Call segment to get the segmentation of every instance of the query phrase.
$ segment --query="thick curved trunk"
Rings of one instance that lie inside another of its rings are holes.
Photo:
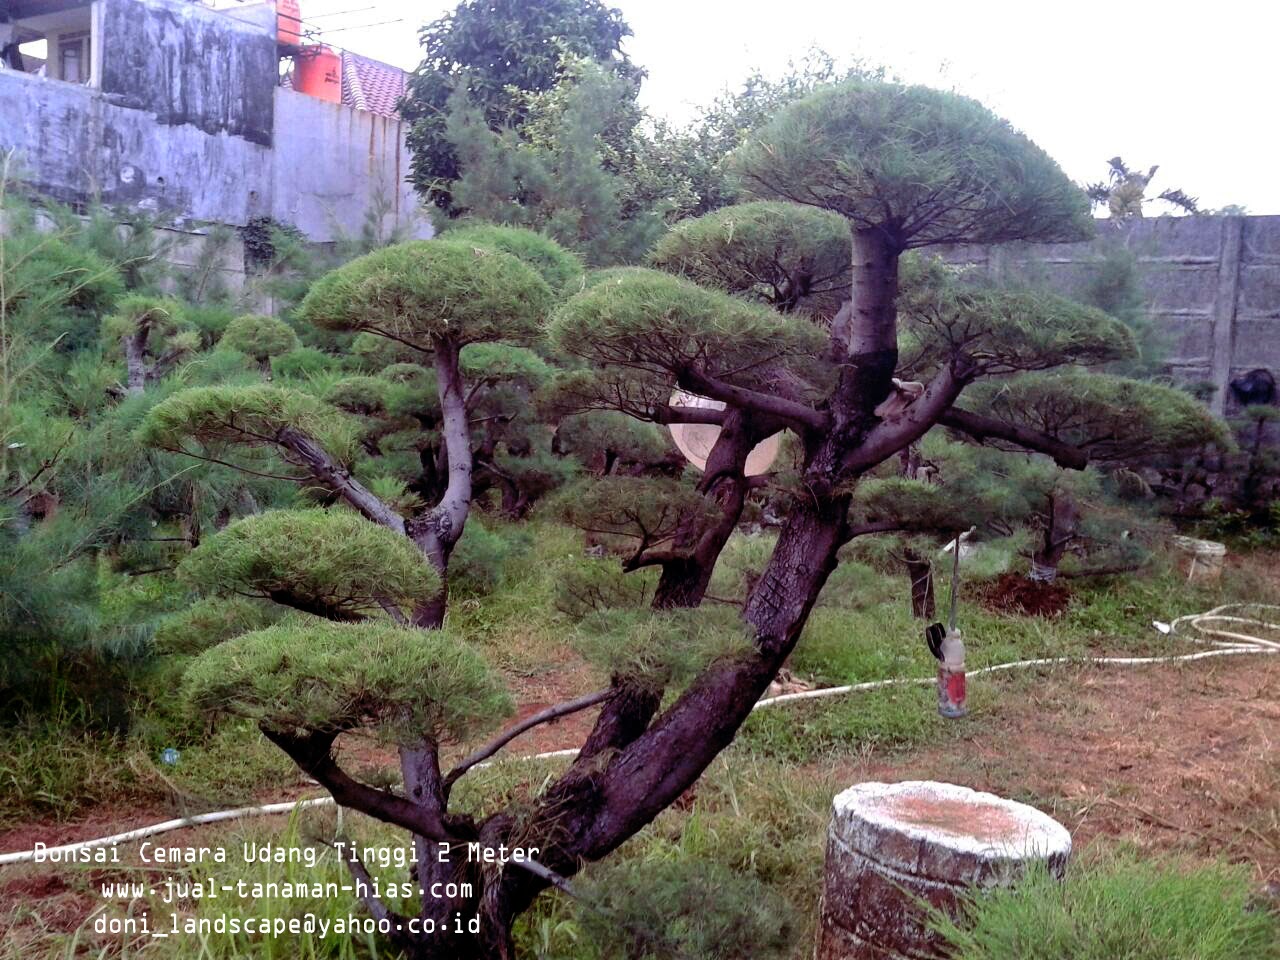
[[[744,412],[732,410],[726,416],[697,487],[700,494],[716,503],[721,515],[705,529],[692,525],[678,532],[675,538],[676,548],[687,552],[687,556],[664,563],[652,603],[653,609],[666,609],[696,607],[700,604],[710,583],[716,562],[740,520],[745,503],[748,483],[744,473],[747,456],[765,434]]]
[[[692,558],[670,561],[663,564],[651,607],[659,610],[698,607],[704,597],[714,571],[714,561],[708,564]]]

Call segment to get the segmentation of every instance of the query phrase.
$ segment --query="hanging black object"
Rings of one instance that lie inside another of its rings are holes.
[[[940,621],[927,626],[925,629],[925,640],[930,651],[933,656],[940,661],[942,660],[942,644],[946,635],[946,627]]]

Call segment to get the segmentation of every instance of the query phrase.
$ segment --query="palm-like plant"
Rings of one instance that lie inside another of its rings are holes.
[[[1107,161],[1109,168],[1107,180],[1087,185],[1086,192],[1095,205],[1105,205],[1114,220],[1144,217],[1144,205],[1159,199],[1189,214],[1199,213],[1198,199],[1177,188],[1166,189],[1154,197],[1147,196],[1148,187],[1159,169],[1159,165],[1153,165],[1144,173],[1139,170],[1131,170],[1119,155]]]

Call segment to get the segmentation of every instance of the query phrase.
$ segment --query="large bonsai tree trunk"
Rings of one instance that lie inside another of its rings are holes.
[[[721,514],[707,527],[690,522],[675,536],[675,546],[684,556],[664,562],[652,604],[655,610],[698,606],[706,594],[717,560],[741,518],[749,485],[744,473],[747,456],[762,437],[747,415],[732,409],[726,417],[697,486],[699,493],[716,504]]]

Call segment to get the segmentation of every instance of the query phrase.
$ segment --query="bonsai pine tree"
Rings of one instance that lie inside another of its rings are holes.
[[[405,516],[399,511],[407,505],[386,500],[355,476],[369,427],[350,413],[298,390],[266,386],[221,386],[182,391],[156,406],[147,416],[140,436],[153,445],[221,462],[226,447],[265,452],[282,459],[292,472],[283,477],[319,486],[366,518],[408,538],[440,578],[440,588],[430,600],[419,603],[409,618],[415,626],[434,628],[443,624],[448,559],[464,528],[473,497],[473,438],[463,374],[463,351],[534,340],[554,297],[537,270],[497,248],[459,241],[435,240],[397,244],[359,258],[319,279],[300,306],[300,319],[323,328],[371,334],[406,352],[424,383],[433,382],[439,410],[438,427],[445,479],[430,504],[414,500]],[[375,391],[363,390],[364,402],[379,404]],[[361,390],[348,390],[345,398],[351,402]]]
[[[148,382],[160,379],[181,358],[198,347],[199,337],[195,330],[185,329],[183,305],[176,301],[138,295],[129,295],[121,300],[113,313],[103,321],[103,336],[119,345],[125,357],[126,373],[125,393],[134,396],[142,394]]]
[[[1224,449],[1231,443],[1227,427],[1184,391],[1155,383],[1074,369],[1052,373],[1032,373],[978,385],[956,410],[957,423],[963,423],[970,409],[980,409],[1012,430],[1033,430],[1086,455],[1091,466],[1114,476],[1118,482],[1146,486],[1137,473],[1157,459],[1185,455],[1211,444]],[[1062,470],[1043,462],[1034,478],[1022,472],[1017,496],[1027,500],[1026,519],[1032,520],[1037,532],[1031,560],[1031,579],[1053,581],[1068,550],[1088,533],[1091,510],[1080,501]],[[996,438],[995,445],[1013,449]]]
[[[695,489],[711,507],[680,512],[681,522],[660,538],[634,514],[626,531],[633,542],[624,565],[630,571],[657,564],[662,572],[653,599],[654,607],[697,606],[705,594],[716,560],[741,517],[750,488],[762,481],[745,476],[746,457],[759,442],[786,427],[785,422],[720,399],[720,409],[670,403],[676,390],[699,395],[692,381],[706,362],[730,367],[735,356],[745,360],[739,380],[781,398],[817,397],[830,367],[815,359],[822,351],[823,336],[815,321],[834,311],[848,290],[850,240],[847,225],[837,215],[786,203],[753,203],[727,208],[680,224],[659,242],[649,257],[654,265],[695,283],[676,285],[655,274],[605,274],[599,298],[611,295],[609,284],[620,278],[643,278],[669,298],[668,311],[706,309],[698,304],[724,304],[712,312],[709,337],[696,345],[697,360],[685,349],[664,350],[661,335],[647,351],[630,351],[603,338],[623,331],[594,329],[590,317],[563,315],[552,324],[552,339],[564,352],[587,362],[586,368],[567,375],[552,387],[553,404],[563,411],[610,410],[647,422],[714,424],[720,430]],[[620,514],[599,494],[576,498],[565,493],[563,519],[590,530],[598,524],[581,508],[589,502],[602,512],[596,519],[620,536],[617,520],[631,511],[632,503],[619,503]],[[717,330],[716,312],[731,316],[743,306],[731,299],[708,299],[707,288],[718,289],[777,312],[771,319],[766,308],[755,313],[765,325],[737,347],[732,342],[745,334],[727,326]],[[645,313],[645,302],[629,320],[634,331],[658,332]]]
[[[849,222],[851,307],[816,323],[658,270],[631,268],[598,273],[556,310],[547,334],[554,348],[582,361],[551,393],[581,410],[613,409],[655,422],[708,422],[722,429],[706,473],[739,497],[736,464],[757,438],[786,428],[798,437],[799,463],[776,546],[740,613],[722,608],[660,610],[617,638],[609,688],[523,720],[444,773],[438,746],[500,715],[504,703],[469,646],[448,631],[413,634],[385,622],[282,624],[243,634],[201,653],[189,675],[189,692],[204,708],[242,711],[341,803],[409,831],[419,851],[418,886],[466,876],[471,894],[422,899],[423,917],[478,916],[480,931],[441,938],[397,933],[416,958],[513,958],[512,924],[541,892],[616,849],[685,792],[731,740],[795,646],[844,544],[859,532],[853,501],[860,482],[940,424],[969,435],[1045,453],[1063,466],[1086,466],[1091,449],[1029,421],[956,405],[976,380],[1108,362],[1133,350],[1128,331],[1101,312],[1044,294],[992,289],[927,274],[901,314],[920,330],[899,323],[899,257],[909,249],[936,243],[1070,240],[1088,232],[1088,201],[1040,149],[973,101],[928,89],[860,81],[819,91],[784,109],[745,145],[735,163],[745,183],[762,195],[837,213]],[[257,393],[252,432],[285,451],[366,518],[406,533],[427,557],[446,557],[470,505],[472,460],[459,356],[477,342],[532,340],[551,298],[548,286],[514,259],[489,248],[443,240],[392,248],[337,271],[314,288],[302,310],[310,322],[384,337],[431,359],[438,388],[450,477],[443,498],[424,514],[399,522],[306,429],[344,436],[335,409]],[[456,782],[531,725],[591,705],[600,711],[574,762],[535,796],[477,818],[458,813],[449,800]],[[336,734],[359,725],[377,728],[400,746],[405,792],[378,789],[349,775],[331,755]],[[489,868],[439,862],[439,843],[538,847],[537,862]],[[658,511],[644,520],[676,543],[686,490],[645,501],[621,489],[603,497],[614,511],[621,498]],[[206,397],[171,419],[209,437],[229,437],[229,422]],[[673,387],[724,403],[724,409],[693,409],[669,402]],[[724,617],[718,642],[705,642],[712,615]],[[919,389],[893,383],[900,372],[920,379]],[[705,488],[688,513],[708,515]],[[388,905],[368,897],[374,915],[391,917]],[[733,504],[712,514],[712,526],[734,513]],[[687,651],[681,670],[666,651]]]
[[[822,335],[814,324],[652,269],[626,268],[594,276],[590,288],[570,300],[554,317],[548,332],[556,349],[587,362],[587,368],[571,373],[556,386],[556,403],[563,411],[614,410],[659,423],[714,423],[721,430],[695,488],[715,509],[665,512],[661,536],[632,511],[633,503],[612,503],[597,492],[563,495],[560,502],[572,508],[561,517],[583,527],[616,526],[619,516],[632,515],[631,530],[639,545],[626,562],[629,570],[658,565],[663,572],[653,601],[656,608],[697,606],[705,592],[716,559],[741,517],[748,486],[744,471],[747,455],[762,439],[787,427],[785,421],[762,410],[746,414],[735,405],[718,410],[671,403],[676,388],[702,395],[702,378],[714,373],[732,390],[750,390],[786,409],[800,404],[782,395],[784,382],[799,395],[814,395],[803,379],[804,369],[821,349]],[[587,503],[603,511],[597,524],[582,508]],[[600,480],[586,479],[583,486],[599,486]]]
[[[227,326],[219,342],[219,346],[226,347],[244,354],[257,362],[265,377],[270,380],[272,358],[288,353],[297,347],[299,343],[297,335],[289,325],[278,318],[259,315],[245,315],[233,319]]]

